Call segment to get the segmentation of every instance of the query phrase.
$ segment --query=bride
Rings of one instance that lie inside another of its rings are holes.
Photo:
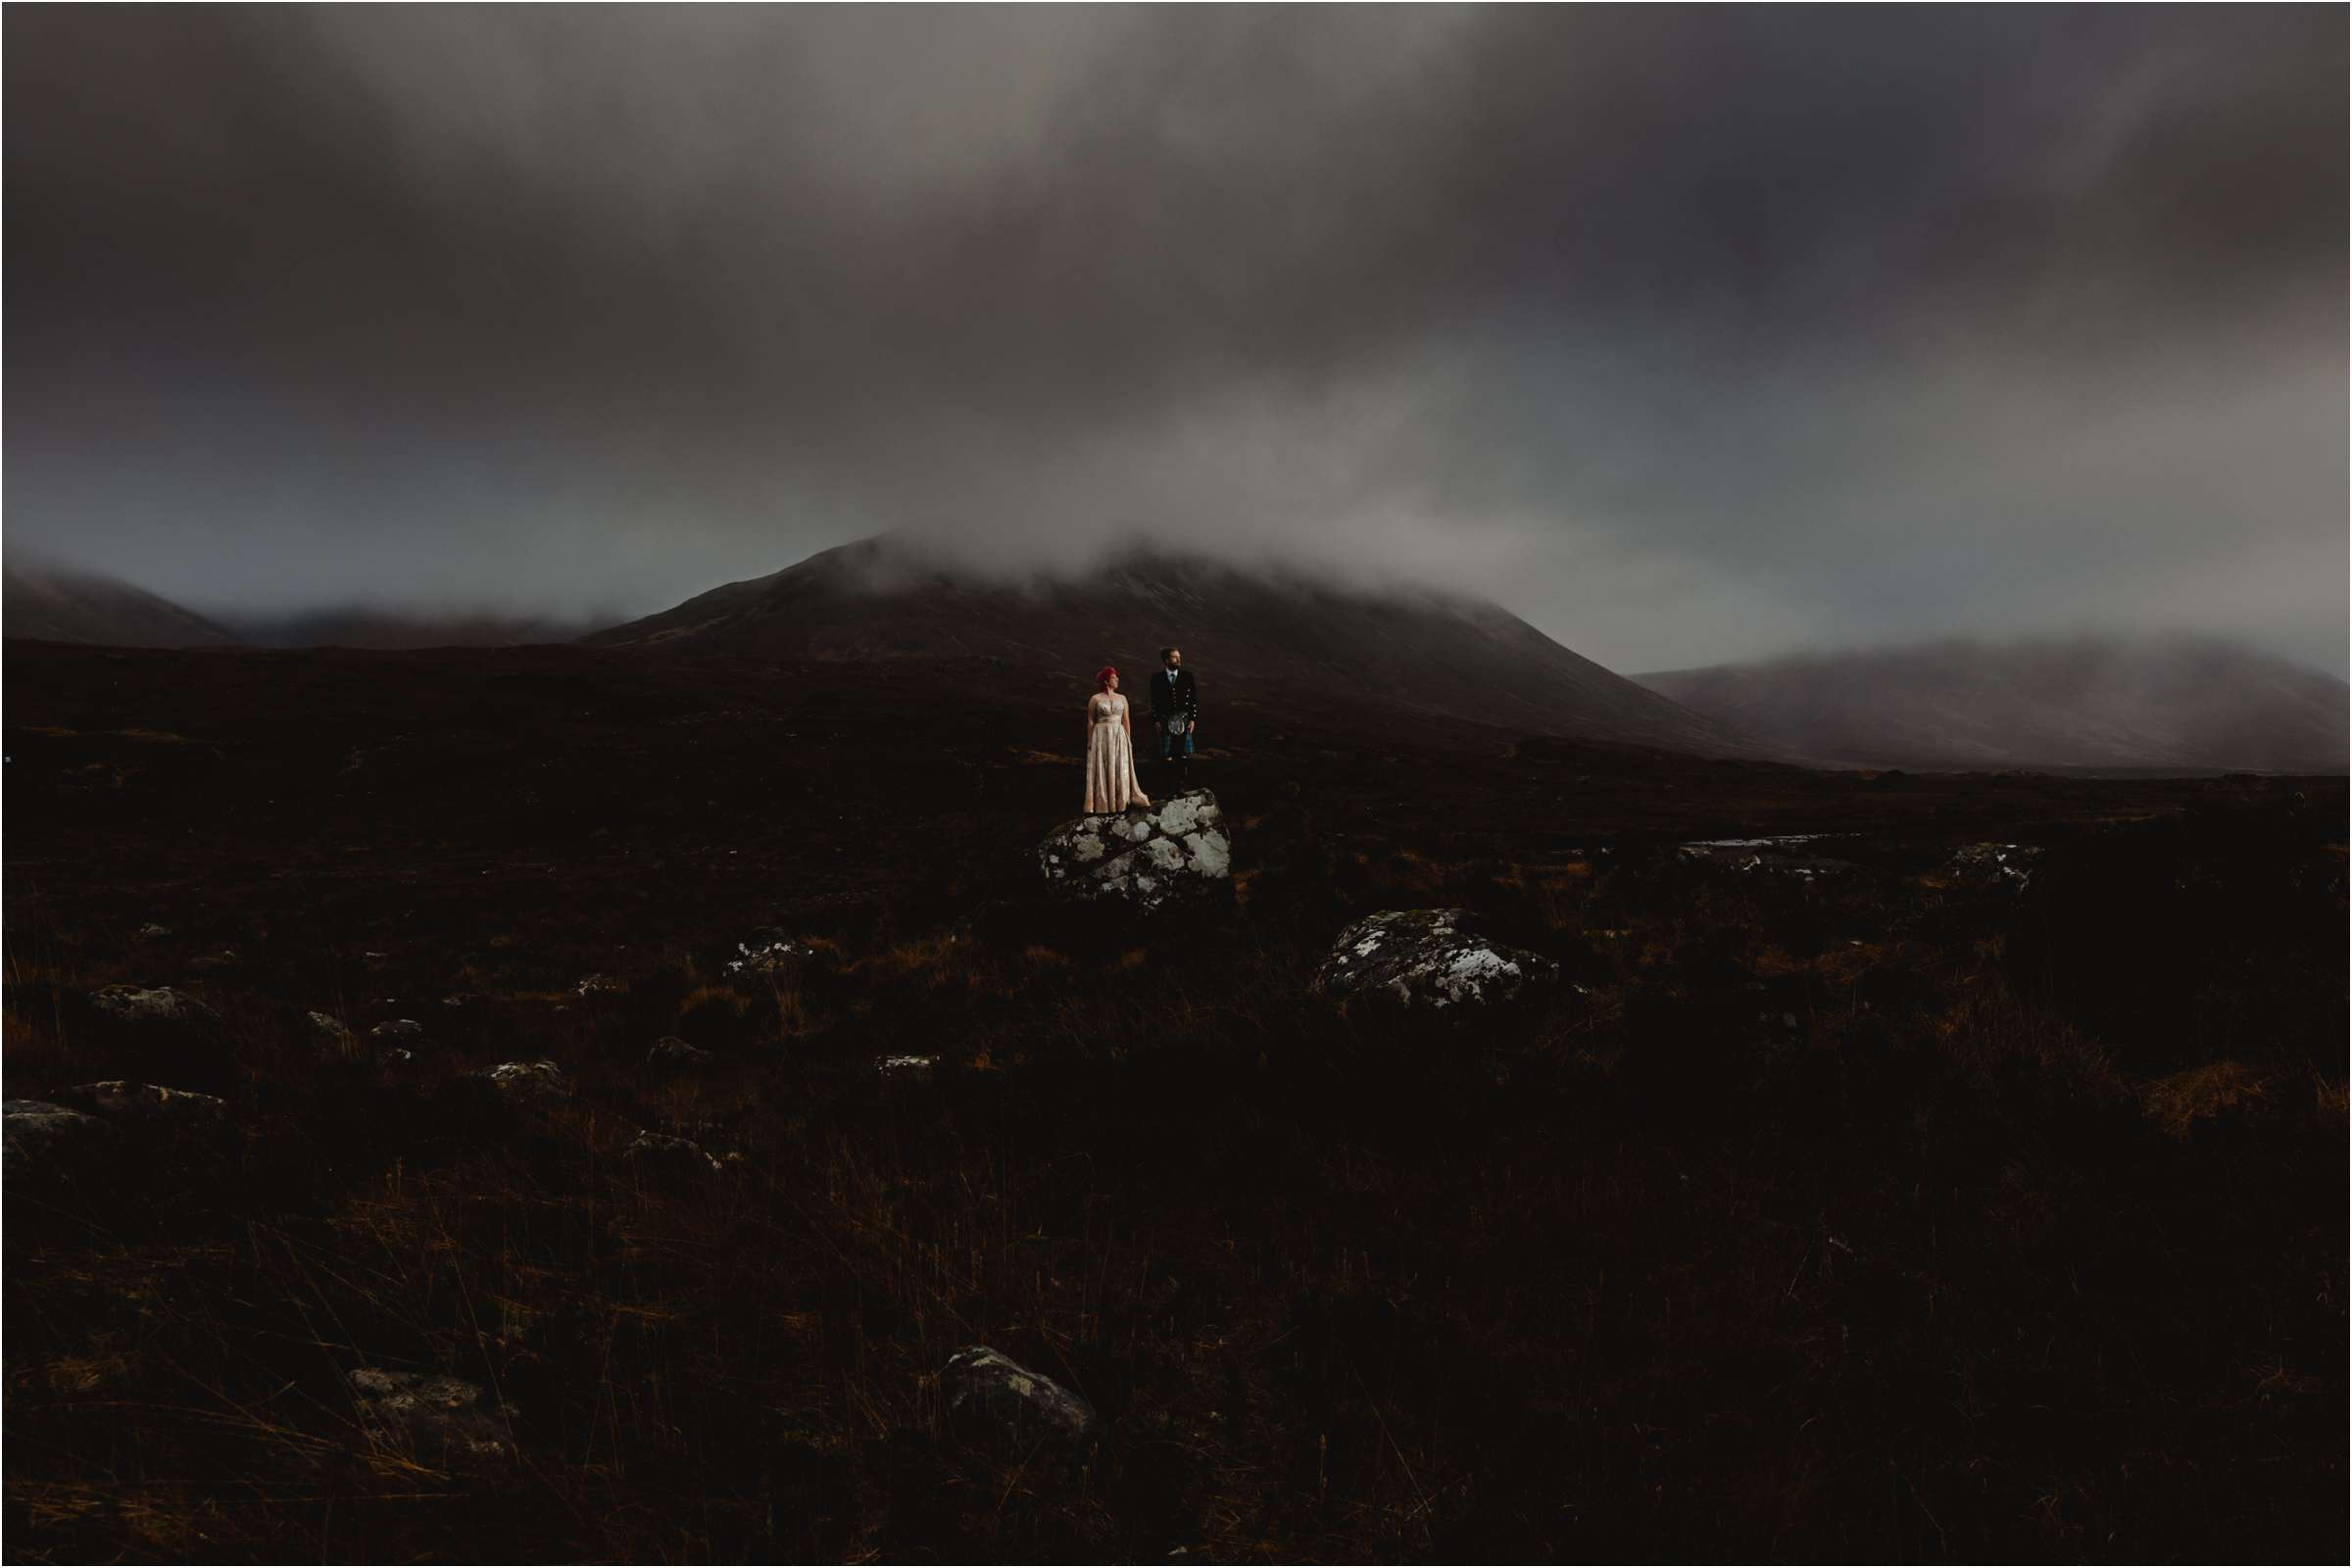
[[[1088,813],[1119,812],[1133,806],[1148,808],[1152,804],[1138,782],[1134,767],[1132,744],[1132,719],[1127,699],[1119,694],[1116,668],[1106,665],[1097,673],[1097,690],[1088,700],[1085,808]]]

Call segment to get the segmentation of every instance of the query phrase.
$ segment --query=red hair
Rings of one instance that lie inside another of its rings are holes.
[[[1109,681],[1117,674],[1114,666],[1106,665],[1097,672],[1096,679],[1098,690],[1107,691],[1109,687]]]

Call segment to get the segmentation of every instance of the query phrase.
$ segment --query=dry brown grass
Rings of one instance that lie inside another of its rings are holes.
[[[2216,1122],[2241,1110],[2263,1107],[2271,1101],[2272,1086],[2264,1076],[2246,1064],[2231,1059],[2201,1064],[2160,1078],[2143,1087],[2141,1101],[2149,1119],[2171,1137],[2187,1138],[2199,1122]]]

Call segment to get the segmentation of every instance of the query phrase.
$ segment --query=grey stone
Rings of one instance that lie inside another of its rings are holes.
[[[229,1121],[228,1105],[220,1099],[211,1095],[123,1080],[110,1080],[55,1090],[50,1098],[56,1102],[117,1122],[210,1131],[226,1127]]]
[[[1532,952],[1496,944],[1468,930],[1470,916],[1461,908],[1381,911],[1354,922],[1343,932],[1311,982],[1314,992],[1341,1000],[1364,995],[1390,998],[1413,1009],[1472,1008],[1508,1002],[1559,980],[1558,964]]]
[[[118,1021],[143,1026],[163,1025],[195,1028],[214,1028],[220,1021],[213,1009],[199,1000],[172,987],[142,987],[124,984],[106,987],[91,995],[90,1002],[103,1014]]]
[[[692,1045],[679,1037],[669,1036],[658,1040],[648,1053],[645,1064],[649,1070],[661,1072],[685,1072],[709,1066],[715,1058],[711,1052]]]
[[[550,1105],[568,1101],[572,1094],[572,1083],[554,1060],[540,1059],[531,1061],[513,1061],[499,1064],[465,1075],[467,1080],[482,1084],[504,1101],[516,1105]]]
[[[420,1023],[411,1019],[395,1019],[378,1023],[368,1031],[369,1038],[381,1042],[421,1039],[424,1031]]]
[[[762,928],[752,933],[751,939],[737,944],[738,956],[725,962],[725,971],[731,975],[760,976],[786,978],[797,976],[807,961],[813,956],[813,950],[774,928]]]
[[[339,1019],[323,1011],[312,1010],[307,1013],[307,1022],[313,1037],[318,1044],[333,1050],[348,1052],[355,1048],[356,1042],[351,1030]]]
[[[137,1196],[168,1206],[195,1199],[210,1190],[203,1179],[220,1174],[236,1147],[236,1127],[225,1102],[213,1096],[124,1080],[110,1080],[57,1089],[44,1102],[10,1102],[6,1113],[7,1180],[30,1190],[78,1195],[83,1200],[109,1205]]]
[[[721,1163],[698,1144],[688,1139],[642,1130],[637,1138],[623,1151],[623,1159],[634,1167],[651,1172],[712,1177],[722,1171]]]
[[[1202,903],[1231,893],[1231,846],[1217,801],[1211,791],[1195,788],[1150,808],[1079,816],[1055,828],[1038,847],[1039,867],[1046,882],[1059,894],[1081,902],[1105,902],[1148,913],[1171,906]]]
[[[362,1425],[370,1435],[418,1463],[454,1469],[472,1469],[500,1465],[515,1454],[511,1423],[517,1410],[500,1404],[480,1386],[446,1375],[360,1368],[348,1376]]]
[[[1058,1383],[1016,1362],[991,1347],[975,1346],[959,1349],[948,1360],[940,1381],[949,1430],[960,1440],[1004,1457],[1024,1457],[1043,1448],[1082,1453],[1100,1440],[1101,1422],[1090,1403]]]
[[[118,1159],[122,1142],[120,1131],[97,1117],[65,1105],[40,1101],[13,1100],[0,1106],[4,1126],[4,1177],[10,1189],[44,1192],[79,1186],[106,1172]]]

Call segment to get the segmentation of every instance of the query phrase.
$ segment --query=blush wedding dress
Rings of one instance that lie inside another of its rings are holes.
[[[1152,804],[1142,788],[1135,772],[1126,698],[1115,693],[1097,692],[1089,700],[1085,808],[1086,813],[1119,812],[1133,806],[1149,808]]]

